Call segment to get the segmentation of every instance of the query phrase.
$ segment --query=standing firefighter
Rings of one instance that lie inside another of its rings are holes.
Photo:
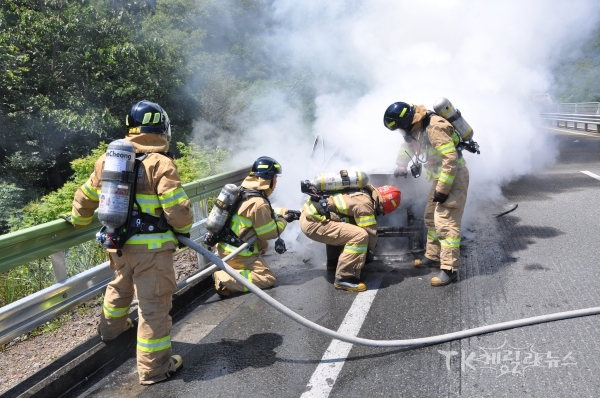
[[[127,181],[133,186],[126,223],[119,228],[99,231],[97,238],[110,253],[110,267],[115,270],[115,278],[107,286],[98,331],[104,341],[112,340],[133,325],[129,317],[129,308],[135,293],[138,301],[139,324],[137,330],[137,364],[140,383],[146,385],[163,381],[180,368],[183,362],[181,356],[172,354],[170,334],[172,323],[169,313],[172,306],[172,294],[177,289],[173,264],[173,254],[178,244],[175,233],[183,234],[188,236],[193,220],[187,196],[181,185],[176,166],[167,152],[171,135],[170,124],[167,114],[158,104],[143,100],[134,105],[126,118],[127,136],[120,142],[135,147],[135,167],[129,178],[124,170],[110,170],[111,157],[125,157],[124,153],[110,149],[95,162],[94,171],[86,183],[79,188],[75,195],[72,210],[71,219],[76,228],[88,225],[96,208],[100,206],[99,219],[103,212],[110,214],[112,202],[116,207],[119,191],[107,192],[110,180],[123,176],[119,183],[114,185],[121,191],[127,190]]]
[[[218,253],[221,258],[228,255],[237,249],[240,244],[256,234],[257,240],[233,258],[226,262],[235,269],[245,278],[261,289],[272,287],[277,280],[262,256],[268,248],[268,240],[277,239],[277,243],[284,242],[279,237],[286,227],[288,222],[294,221],[297,217],[296,212],[289,212],[284,208],[273,209],[268,198],[273,192],[277,183],[277,177],[282,171],[280,164],[273,158],[262,156],[255,161],[249,174],[241,184],[239,203],[226,227],[228,232],[234,235],[232,239],[223,240],[218,242]],[[232,292],[248,292],[247,288],[238,282],[224,271],[220,270],[215,272],[213,276],[217,293],[223,297],[229,296]],[[285,252],[285,247],[280,248],[276,243],[276,250],[280,253]],[[238,241],[238,245],[231,244],[232,241]]]
[[[306,189],[310,182],[304,181],[301,190],[311,196],[303,206],[300,218],[301,229],[310,239],[326,244],[327,264],[327,270],[336,270],[334,285],[335,288],[353,292],[361,292],[367,289],[366,285],[360,278],[362,269],[377,244],[377,216],[390,213],[400,205],[400,191],[392,186],[385,186],[377,188],[365,183],[364,188],[346,192],[333,192],[329,195],[322,195],[317,188],[312,184],[313,194],[309,193]]]
[[[390,130],[397,130],[403,135],[406,144],[401,150],[396,162],[398,166],[394,174],[398,176],[406,176],[408,163],[413,160],[411,171],[414,177],[420,176],[420,165],[424,163],[428,178],[433,181],[425,211],[424,221],[428,231],[425,258],[415,260],[415,266],[430,265],[439,265],[440,271],[430,281],[432,286],[441,286],[446,285],[457,279],[457,273],[460,263],[461,220],[466,202],[469,179],[469,173],[461,149],[466,145],[449,121],[433,112],[429,111],[422,105],[414,105],[401,102],[396,102],[388,107],[384,115],[384,125]]]

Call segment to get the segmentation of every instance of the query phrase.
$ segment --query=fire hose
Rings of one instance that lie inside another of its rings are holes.
[[[294,312],[277,301],[243,277],[223,260],[231,258],[244,249],[246,246],[242,245],[233,253],[223,259],[221,259],[216,255],[187,237],[180,235],[176,235],[179,241],[212,261],[216,267],[226,272],[234,279],[275,309],[304,326],[338,340],[353,344],[375,347],[389,348],[394,347],[408,349],[418,348],[431,345],[439,344],[483,334],[566,319],[600,314],[600,307],[568,311],[545,315],[526,318],[479,327],[440,335],[421,338],[398,340],[374,340],[345,335],[326,328],[307,319]],[[249,241],[245,245],[253,243]]]

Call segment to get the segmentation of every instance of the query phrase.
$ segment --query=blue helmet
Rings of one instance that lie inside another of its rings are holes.
[[[249,176],[260,177],[269,180],[273,179],[275,175],[282,173],[282,168],[280,164],[274,159],[270,157],[264,156],[260,156],[254,163],[250,172]]]
[[[134,105],[127,116],[125,123],[128,130],[128,134],[144,133],[163,134],[167,135],[167,140],[170,141],[171,137],[170,121],[166,112],[160,105],[146,100],[142,100]]]
[[[383,120],[385,127],[392,131],[397,129],[401,129],[405,131],[409,131],[414,117],[415,110],[414,105],[403,102],[395,102],[389,106],[385,112]]]

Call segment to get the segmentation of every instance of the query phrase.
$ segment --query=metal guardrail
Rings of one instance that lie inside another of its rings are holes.
[[[583,131],[591,131],[600,132],[600,103],[596,102],[588,102],[584,103],[561,103],[544,107],[541,115],[542,119],[546,120],[553,123],[558,127],[580,129],[580,125],[583,125]],[[596,127],[592,129],[588,128],[591,125]]]
[[[65,275],[57,283],[34,294],[0,308],[0,344],[3,344],[25,333],[82,303],[88,301],[101,294],[103,290],[113,277],[113,273],[107,262],[67,279],[63,251],[69,248],[93,239],[101,225],[96,214],[91,224],[77,231],[63,220],[57,220],[37,226],[0,236],[0,272],[4,272],[31,261],[51,256],[55,275]],[[249,173],[250,165],[233,171],[202,179],[183,186],[193,206],[194,212],[194,222],[191,233],[191,238],[197,238],[202,234],[207,213],[207,205],[206,200],[209,196],[214,195],[227,183],[239,184]],[[205,264],[199,255],[199,267]]]

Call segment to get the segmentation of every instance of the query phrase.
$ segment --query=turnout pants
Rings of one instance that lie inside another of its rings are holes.
[[[425,256],[431,260],[441,262],[440,268],[447,270],[457,271],[460,266],[461,221],[467,197],[467,193],[469,181],[469,173],[466,165],[460,165],[449,193],[447,200],[442,204],[432,201],[437,183],[437,181],[433,181],[425,211],[424,218],[424,222],[427,229],[427,240]]]
[[[172,307],[172,295],[176,290],[176,282],[173,264],[173,251],[147,251],[125,247],[120,258],[114,253],[110,253],[110,265],[115,271],[115,277],[107,286],[99,327],[99,331],[104,340],[114,339],[127,328],[127,319],[134,292],[138,301],[139,322],[137,332],[137,365],[140,382],[157,382],[165,379],[171,365],[171,333],[172,322],[169,312]]]
[[[332,221],[322,222],[312,221],[305,217],[301,221],[301,228],[307,237],[318,242],[333,246],[340,246],[343,248],[339,256],[336,271],[336,279],[351,277],[360,278],[361,270],[365,264],[368,247],[369,239],[368,233],[365,229],[349,223]],[[329,249],[328,258],[330,254],[335,255],[332,249]]]
[[[245,278],[261,289],[270,288],[275,284],[276,280],[275,276],[268,266],[261,255],[254,255],[248,257],[238,256],[227,261],[227,264],[238,271]],[[220,281],[230,292],[246,292],[249,290],[224,271],[218,270],[213,274],[217,285]],[[220,252],[222,258],[226,255]]]

